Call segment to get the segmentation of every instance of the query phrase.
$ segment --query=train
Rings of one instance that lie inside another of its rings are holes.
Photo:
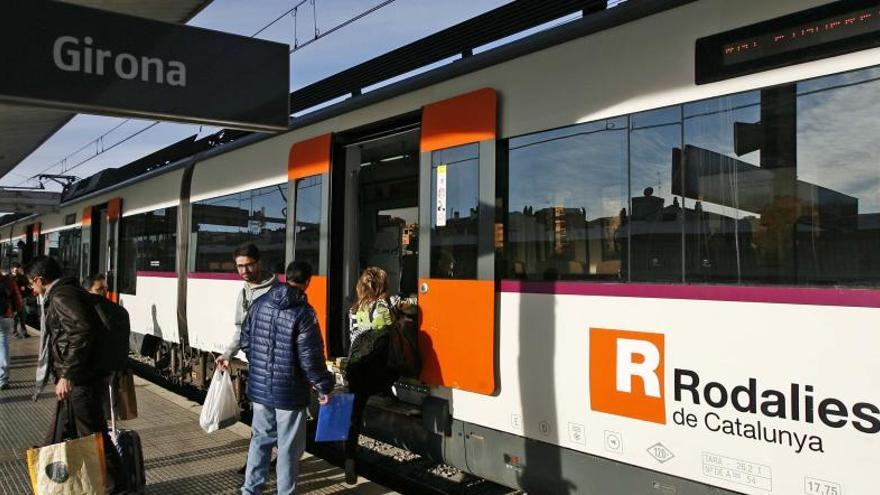
[[[456,61],[365,91],[364,73],[382,78],[387,65],[374,61],[292,93],[292,100],[323,106],[292,118],[289,131],[271,135],[227,130],[203,139],[190,138],[118,169],[106,170],[67,189],[58,212],[8,218],[2,226],[2,263],[50,253],[74,276],[107,271],[112,297],[130,311],[135,351],[172,379],[204,387],[215,357],[232,338],[235,297],[242,288],[230,254],[243,241],[260,247],[264,267],[281,272],[286,262],[306,259],[317,269],[307,295],[319,316],[328,362],[347,353],[347,311],[359,272],[368,265],[386,269],[394,292],[418,295],[423,368],[419,379],[397,384],[397,400],[370,403],[364,433],[504,485],[539,494],[768,494],[844,495],[873,493],[880,415],[880,164],[880,2],[807,0],[631,0],[484,50],[464,50]],[[427,50],[440,46],[436,36],[404,49]],[[341,87],[349,97],[331,101]]]

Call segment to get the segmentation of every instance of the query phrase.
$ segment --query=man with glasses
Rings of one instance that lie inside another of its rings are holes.
[[[263,271],[260,259],[260,250],[253,244],[247,243],[239,246],[233,253],[233,260],[238,274],[244,282],[242,289],[238,292],[234,322],[235,327],[233,337],[222,354],[216,358],[215,363],[220,369],[227,369],[231,359],[240,351],[240,344],[241,330],[249,309],[253,302],[268,291],[275,285],[279,283],[275,274]],[[238,470],[239,474],[245,474],[247,466],[246,464]]]
[[[255,300],[267,292],[274,284],[278,283],[276,275],[263,271],[260,259],[260,250],[253,244],[247,243],[240,246],[233,252],[233,258],[237,272],[244,282],[242,289],[238,292],[234,322],[235,330],[231,341],[224,352],[216,358],[215,364],[222,369],[226,369],[229,365],[230,361],[240,350],[240,338],[242,325],[245,320],[248,310]]]
[[[62,268],[56,260],[47,256],[37,256],[26,266],[25,273],[30,284],[36,294],[42,297],[43,311],[48,342],[50,369],[55,379],[55,393],[57,401],[54,420],[46,440],[46,444],[58,443],[68,439],[84,437],[96,433],[102,433],[105,447],[111,446],[103,410],[107,375],[98,371],[97,362],[103,357],[97,352],[98,340],[104,336],[103,324],[93,305],[89,301],[90,296],[73,277],[62,278]],[[116,485],[120,465],[117,451],[113,448],[105,448],[104,452],[107,465],[107,493],[121,493],[124,488]]]

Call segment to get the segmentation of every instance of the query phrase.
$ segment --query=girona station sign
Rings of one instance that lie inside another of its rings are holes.
[[[36,0],[7,0],[0,5],[0,102],[57,108],[80,112],[187,122],[258,131],[287,130],[289,115],[289,58],[287,45],[188,26],[167,23],[54,1]]]

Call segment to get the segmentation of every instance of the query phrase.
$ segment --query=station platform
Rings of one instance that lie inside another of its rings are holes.
[[[199,427],[200,406],[145,380],[135,378],[139,415],[137,419],[119,423],[124,427],[139,432],[143,444],[147,482],[146,493],[160,495],[237,494],[245,477],[237,472],[246,459],[250,435],[249,426],[240,423],[208,435]],[[25,450],[40,443],[48,429],[55,406],[54,392],[48,385],[36,402],[32,401],[39,337],[19,339],[10,336],[10,389],[0,391],[0,495],[25,495],[31,493],[25,458]],[[395,493],[361,477],[355,486],[343,484],[344,475],[341,469],[307,453],[301,458],[298,494],[346,494],[379,495]],[[264,493],[275,493],[273,473]]]

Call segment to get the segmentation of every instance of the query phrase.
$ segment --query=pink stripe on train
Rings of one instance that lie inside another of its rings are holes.
[[[150,271],[137,271],[137,277],[145,277],[166,278],[177,278],[177,272]]]
[[[560,281],[532,281],[502,280],[500,286],[501,292],[544,294],[578,295],[703,300],[792,304],[880,308],[880,290],[864,289],[810,288],[747,286],[729,286],[603,283]]]

